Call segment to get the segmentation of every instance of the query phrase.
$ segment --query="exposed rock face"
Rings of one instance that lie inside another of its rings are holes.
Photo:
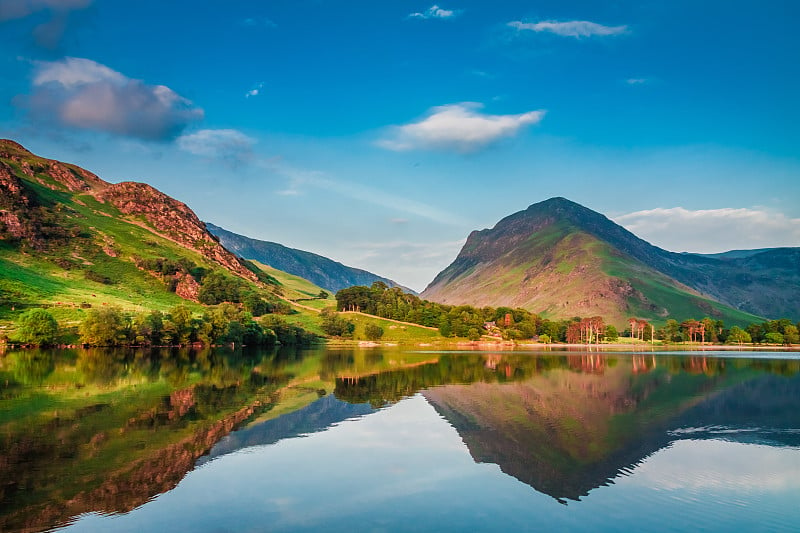
[[[31,206],[32,202],[20,180],[14,174],[11,168],[0,160],[0,240],[9,238],[14,239],[27,239],[34,241],[34,245],[38,243],[39,237],[35,228],[24,215]]]
[[[187,300],[198,301],[200,285],[190,274],[185,273],[179,276],[175,291],[177,295]]]
[[[142,215],[152,227],[166,236],[182,245],[196,250],[244,278],[256,281],[256,276],[242,264],[238,258],[222,246],[206,229],[205,225],[187,205],[170,197],[147,184],[134,182],[123,182],[109,186],[95,195],[99,200],[109,202],[126,215]]]

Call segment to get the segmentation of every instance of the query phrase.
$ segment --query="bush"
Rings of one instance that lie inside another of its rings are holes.
[[[107,285],[111,285],[114,283],[112,279],[106,276],[90,270],[86,270],[84,274],[85,279],[99,283]]]
[[[240,302],[240,292],[242,283],[238,280],[225,275],[218,271],[212,271],[204,277],[198,292],[198,298],[201,303],[209,305],[215,305],[224,302],[231,302],[236,303]]]
[[[42,345],[48,345],[53,344],[57,341],[58,335],[58,325],[55,319],[48,311],[39,308],[35,308],[27,311],[21,315],[18,321],[17,337],[22,342],[27,344]]]
[[[367,324],[365,327],[365,336],[368,340],[375,341],[379,340],[384,334],[384,330],[380,326],[373,324]]]
[[[321,326],[322,330],[328,335],[333,336],[351,338],[356,325],[342,317],[337,313],[326,310],[322,314],[323,318]]]

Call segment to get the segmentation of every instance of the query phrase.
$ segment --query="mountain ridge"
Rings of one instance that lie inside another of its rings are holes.
[[[725,317],[743,323],[761,316],[799,316],[800,248],[779,248],[722,258],[670,252],[650,244],[601,214],[564,198],[556,197],[532,205],[499,221],[494,227],[472,232],[454,262],[435,277],[422,294],[424,298],[451,304],[498,305],[519,306],[551,316],[565,318],[581,313],[608,316],[611,308],[615,308],[612,319],[620,324],[630,314],[663,321],[668,317],[683,319],[693,314]]]
[[[282,271],[304,278],[321,287],[334,293],[341,289],[356,285],[369,285],[377,281],[385,283],[390,287],[400,287],[408,292],[415,293],[392,280],[359,268],[351,267],[318,254],[289,247],[278,243],[256,239],[237,234],[206,221],[209,231],[218,238],[225,247],[243,258],[260,262]]]

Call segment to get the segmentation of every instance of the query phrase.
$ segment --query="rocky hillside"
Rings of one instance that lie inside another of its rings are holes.
[[[563,198],[554,198],[533,205],[500,221],[494,228],[472,232],[454,262],[437,276],[421,295],[425,298],[445,303],[521,307],[553,317],[601,315],[613,323],[622,323],[627,316],[640,316],[662,322],[668,318],[684,319],[689,317],[711,316],[732,323],[744,323],[756,320],[755,316],[800,318],[800,248],[773,249],[720,257],[673,253],[651,245],[600,214]]]
[[[197,300],[199,278],[215,269],[254,287],[259,279],[252,267],[222,246],[189,207],[146,184],[129,182],[112,184],[77,166],[36,156],[14,141],[0,140],[0,311],[36,304],[75,305],[80,303],[125,305],[133,303],[147,307],[174,305],[184,299]]]
[[[219,238],[221,243],[228,249],[245,258],[265,264],[277,269],[303,278],[333,293],[341,289],[357,285],[369,286],[376,281],[384,282],[390,287],[399,286],[396,282],[364,270],[347,266],[317,254],[287,247],[277,243],[248,238],[231,232],[207,222],[208,230]],[[406,292],[414,292],[405,287]]]

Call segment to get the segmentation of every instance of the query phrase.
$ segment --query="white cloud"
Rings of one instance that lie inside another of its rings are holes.
[[[646,78],[630,78],[625,80],[627,84],[632,85],[642,85],[647,83],[650,81]]]
[[[68,57],[60,61],[50,62],[36,62],[32,94],[16,101],[27,109],[35,119],[68,127],[92,130],[149,140],[162,140],[175,138],[190,124],[203,118],[203,111],[164,85],[149,85],[140,80],[131,79],[108,67],[88,59]]]
[[[454,150],[461,152],[470,152],[484,147],[502,138],[510,137],[518,133],[522,128],[540,122],[546,111],[540,110],[512,115],[492,115],[480,113],[483,104],[467,102],[436,107],[431,109],[427,117],[415,123],[390,128],[388,137],[377,142],[383,148],[398,151],[425,149]]]
[[[454,17],[461,13],[460,11],[443,9],[437,5],[433,5],[424,12],[417,12],[409,14],[409,18],[430,19],[434,18],[445,19]]]
[[[613,220],[638,236],[656,245],[669,250],[702,253],[715,253],[738,249],[748,249],[789,246],[800,246],[800,218],[790,218],[785,215],[762,208],[728,208],[705,210],[688,210],[682,207],[674,207],[639,211],[617,217]]]
[[[512,21],[507,25],[521,31],[548,32],[563,36],[579,38],[583,37],[616,35],[624,33],[628,30],[626,25],[616,26],[606,26],[588,21],[579,21],[544,21],[536,23],[527,23],[520,21]]]
[[[180,149],[199,156],[222,160],[231,164],[238,164],[246,162],[252,159],[252,150],[255,140],[236,130],[230,129],[205,129],[179,137],[176,142]]]
[[[260,95],[262,90],[264,86],[264,82],[260,82],[256,84],[255,84],[252,89],[251,89],[245,93],[245,98],[255,97]]]

